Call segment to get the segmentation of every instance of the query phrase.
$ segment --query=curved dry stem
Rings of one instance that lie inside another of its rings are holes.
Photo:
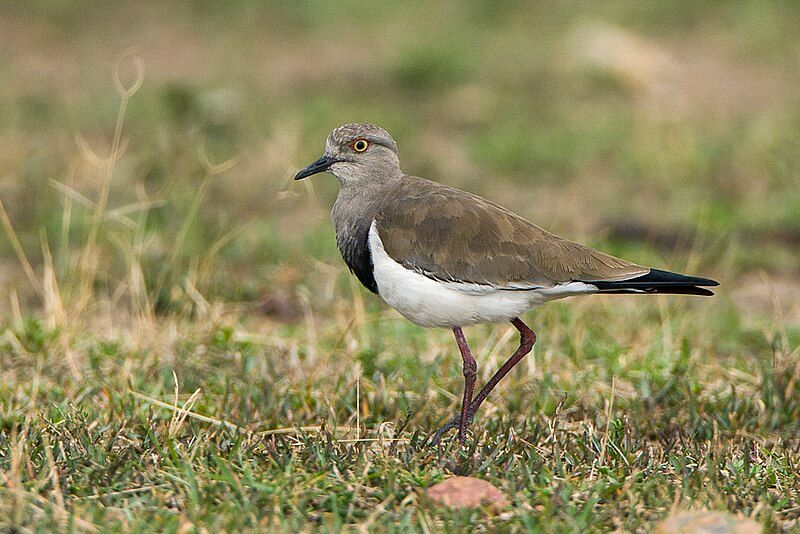
[[[104,162],[105,166],[105,174],[101,185],[99,197],[79,264],[81,276],[76,306],[77,310],[83,309],[89,300],[92,286],[95,280],[96,274],[97,237],[100,225],[106,213],[110,188],[116,162],[119,158],[123,126],[129,99],[142,85],[144,74],[143,62],[134,56],[133,62],[137,69],[137,75],[133,84],[126,88],[122,84],[119,74],[119,67],[123,58],[127,57],[133,52],[129,52],[120,56],[116,63],[113,77],[115,85],[121,96],[114,133],[110,155]],[[79,146],[90,161],[99,160],[97,156],[78,134]]]
[[[203,145],[197,147],[197,156],[201,164],[209,175],[217,175],[226,172],[235,166],[240,161],[241,156],[230,158],[219,163],[215,164],[211,162]]]
[[[145,72],[143,62],[140,57],[134,55],[137,51],[134,49],[130,49],[119,56],[115,63],[113,77],[115,87],[120,96],[127,99],[133,96],[141,87],[143,83]],[[124,86],[120,75],[120,67],[124,59],[130,58],[136,70],[136,75],[132,84],[127,87]]]

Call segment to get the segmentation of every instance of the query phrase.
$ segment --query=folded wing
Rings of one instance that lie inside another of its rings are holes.
[[[396,186],[376,216],[377,230],[389,255],[405,267],[437,280],[489,285],[500,289],[519,290],[552,287],[574,281],[602,282],[611,284],[649,275],[649,269],[555,236],[505,209],[480,197],[417,177],[408,177]]]

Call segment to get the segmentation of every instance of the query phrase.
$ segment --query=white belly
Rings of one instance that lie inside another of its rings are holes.
[[[375,278],[379,294],[389,305],[411,321],[421,326],[440,326],[444,327],[465,326],[480,323],[507,321],[522,314],[536,304],[545,300],[541,295],[533,291],[506,291],[480,285],[451,282],[439,282],[404,267],[387,254],[373,222],[370,229],[368,243],[371,253]]]
[[[544,288],[533,287],[529,290],[515,290],[501,289],[479,284],[437,281],[406,268],[389,256],[384,247],[373,220],[369,233],[368,239],[373,265],[373,273],[380,295],[386,303],[417,325],[448,327],[507,321],[544,302],[569,296],[596,293],[599,289],[593,284],[573,281]]]

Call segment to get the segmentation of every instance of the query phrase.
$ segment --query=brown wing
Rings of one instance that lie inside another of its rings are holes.
[[[389,256],[408,268],[439,280],[466,282],[511,288],[548,287],[570,281],[607,281],[622,280],[647,273],[649,269],[608,255],[553,235],[495,204],[477,196],[417,177],[407,177],[388,194],[389,199],[376,215],[377,231]]]

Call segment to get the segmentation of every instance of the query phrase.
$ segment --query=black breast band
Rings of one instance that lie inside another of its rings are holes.
[[[350,227],[341,237],[337,236],[337,245],[343,257],[351,272],[353,272],[361,283],[372,292],[377,294],[378,290],[373,271],[374,267],[368,242],[369,232],[372,221],[367,219],[366,224],[360,222],[355,225]]]

